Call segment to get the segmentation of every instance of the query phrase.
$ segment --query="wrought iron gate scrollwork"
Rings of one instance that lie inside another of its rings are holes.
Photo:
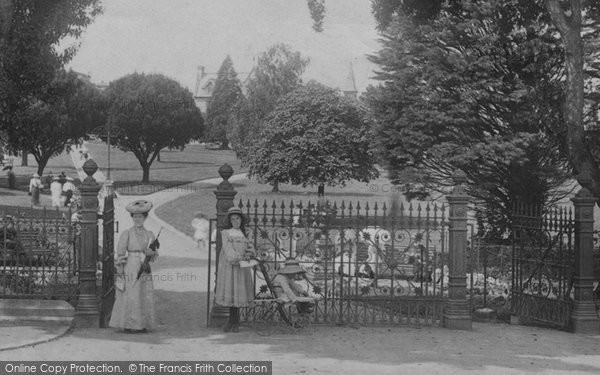
[[[512,269],[511,312],[523,321],[566,329],[569,325],[573,296],[574,233],[574,223],[572,211],[563,207],[544,212],[540,207],[516,206],[513,213],[513,246]]]
[[[264,203],[244,204],[237,204],[248,217],[247,233],[270,277],[274,276],[287,258],[295,258],[306,271],[306,279],[299,281],[306,293],[318,301],[312,316],[314,322],[365,324],[424,325],[441,325],[443,309],[447,298],[448,267],[446,206],[427,202],[404,208],[387,209],[385,205],[373,207],[341,203],[325,204]],[[256,272],[254,277],[256,288],[255,299],[267,299],[271,297],[262,272]],[[245,318],[252,319],[249,313]]]

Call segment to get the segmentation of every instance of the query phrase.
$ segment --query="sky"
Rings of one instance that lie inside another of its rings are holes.
[[[352,61],[357,88],[361,91],[368,85],[376,67],[366,59],[366,55],[375,53],[379,49],[378,36],[368,0],[326,0],[327,12],[324,22],[324,32],[316,33],[312,28],[312,20],[305,0],[102,0],[104,11],[87,29],[78,41],[80,45],[78,53],[68,66],[75,70],[90,75],[94,83],[108,82],[134,72],[161,73],[175,79],[191,90],[195,87],[197,67],[203,64],[208,72],[216,72],[227,54],[231,55],[236,71],[243,73],[251,70],[256,56],[275,43],[284,42],[311,59],[304,80],[315,79],[334,88],[342,86]]]

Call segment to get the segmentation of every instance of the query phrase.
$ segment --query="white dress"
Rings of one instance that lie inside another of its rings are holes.
[[[124,290],[115,289],[115,300],[109,324],[110,327],[138,330],[155,328],[156,324],[153,294],[153,282],[151,274],[142,274],[138,281],[137,274],[145,259],[145,252],[150,242],[154,241],[155,237],[153,233],[144,228],[140,230],[131,228],[123,232],[119,239],[117,250],[117,264],[125,262],[124,277]]]
[[[61,206],[62,186],[59,181],[53,181],[50,186],[51,195],[52,201],[52,206],[55,207],[59,207]]]

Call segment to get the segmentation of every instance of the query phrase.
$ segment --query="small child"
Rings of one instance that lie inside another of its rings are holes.
[[[209,238],[210,224],[207,216],[203,212],[199,211],[195,213],[194,217],[191,222],[191,226],[195,229],[194,235],[194,239],[197,243],[200,250],[207,250]]]

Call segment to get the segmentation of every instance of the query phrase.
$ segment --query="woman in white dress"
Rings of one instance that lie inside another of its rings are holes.
[[[133,227],[124,231],[120,236],[116,252],[116,262],[117,272],[115,302],[113,308],[109,326],[123,329],[127,332],[146,332],[156,327],[153,294],[153,280],[150,272],[144,273],[137,279],[138,274],[147,255],[153,262],[158,255],[157,251],[159,244],[152,232],[146,229],[143,225],[152,206],[152,203],[144,200],[139,200],[127,205],[126,210],[130,213],[134,223]]]
[[[61,205],[62,189],[62,185],[59,180],[59,176],[54,176],[52,181],[50,185],[52,204],[53,207],[60,207]]]

